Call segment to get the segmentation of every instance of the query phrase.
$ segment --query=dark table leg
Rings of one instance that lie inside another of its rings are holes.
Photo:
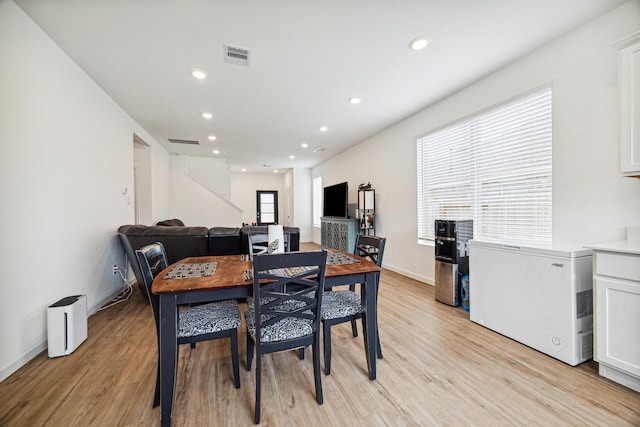
[[[161,417],[161,426],[171,426],[171,417],[177,362],[177,306],[175,294],[160,294],[160,301],[160,377]]]
[[[376,379],[376,365],[377,321],[376,292],[375,288],[377,284],[376,273],[367,273],[365,276],[365,285],[363,291],[365,295],[365,307],[366,311],[365,328],[363,332],[365,340],[367,363],[369,371],[369,378],[372,380]]]

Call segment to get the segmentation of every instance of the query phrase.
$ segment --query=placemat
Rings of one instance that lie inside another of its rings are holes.
[[[196,263],[180,264],[176,266],[168,273],[163,277],[166,279],[187,278],[211,276],[214,274],[217,267],[217,262],[206,262],[202,263]]]
[[[327,265],[338,265],[355,263],[359,261],[344,254],[339,252],[329,252],[327,255],[327,262],[326,260]]]

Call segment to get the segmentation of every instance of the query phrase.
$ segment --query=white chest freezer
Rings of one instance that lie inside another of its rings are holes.
[[[470,320],[573,366],[591,358],[593,350],[592,325],[593,321],[592,266],[591,250],[587,249],[538,248],[472,240],[469,243],[469,290]]]

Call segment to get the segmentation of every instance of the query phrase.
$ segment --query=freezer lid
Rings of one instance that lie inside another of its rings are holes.
[[[501,242],[485,240],[478,240],[474,239],[469,241],[469,246],[471,250],[474,247],[480,247],[498,250],[517,252],[523,253],[565,258],[577,258],[591,256],[592,252],[591,250],[577,245],[574,246],[568,245],[536,246],[522,245],[514,243]]]

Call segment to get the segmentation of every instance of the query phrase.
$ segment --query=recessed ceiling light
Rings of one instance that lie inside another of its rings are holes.
[[[289,158],[290,159],[295,159],[295,156],[294,155],[290,155]]]
[[[217,137],[213,135],[209,135],[208,138],[209,140],[214,141],[218,138]]]
[[[353,104],[359,104],[361,102],[361,98],[357,97],[351,97],[350,99],[349,97],[349,102]]]
[[[302,148],[306,148],[308,147],[308,143],[302,143],[301,146]]]
[[[328,127],[326,126],[322,126],[318,129],[322,132],[326,132],[328,129]]]
[[[314,153],[321,152],[325,151],[325,148],[321,147],[319,147],[313,150]]]
[[[212,119],[213,115],[213,114],[208,112],[204,112],[203,114],[202,112],[202,116],[206,119]]]
[[[243,167],[242,172],[246,172],[247,170],[248,169],[244,168]]]
[[[272,172],[277,173],[278,173],[278,170],[277,169]]]
[[[216,149],[211,152],[214,154],[219,154],[220,153],[219,150]]]
[[[194,69],[191,73],[194,78],[201,80],[205,79],[207,77],[207,73],[205,71],[198,69]]]
[[[421,50],[427,47],[429,43],[429,39],[425,37],[421,36],[413,39],[409,44],[410,48],[414,50]]]

